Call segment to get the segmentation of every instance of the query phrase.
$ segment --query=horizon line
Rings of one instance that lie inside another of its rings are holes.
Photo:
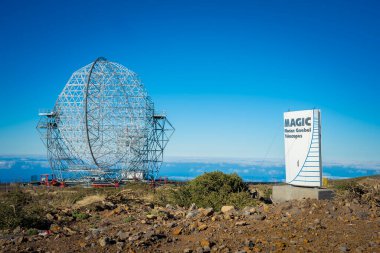
[[[171,163],[169,162],[180,163],[192,162],[213,163],[234,163],[242,165],[250,165],[263,166],[267,167],[268,165],[277,166],[284,166],[285,164],[284,158],[271,158],[249,157],[232,157],[210,156],[164,156],[164,162]],[[360,168],[367,167],[371,169],[380,169],[380,161],[362,161],[348,160],[344,161],[340,160],[326,160],[323,162],[324,166],[342,166],[347,167]],[[42,158],[47,160],[47,155],[39,154],[0,154],[0,158]]]

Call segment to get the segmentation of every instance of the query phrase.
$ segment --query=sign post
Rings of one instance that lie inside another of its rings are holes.
[[[273,185],[272,200],[278,202],[307,198],[314,199],[329,199],[333,198],[333,191],[326,189],[322,189],[322,167],[321,144],[321,114],[319,109],[307,110],[284,112],[284,131],[285,149],[286,185]]]
[[[309,110],[286,112],[284,114],[284,128],[285,150],[286,183],[299,186],[318,187],[322,187],[322,170],[321,147],[321,135],[320,110],[315,109],[313,110]]]

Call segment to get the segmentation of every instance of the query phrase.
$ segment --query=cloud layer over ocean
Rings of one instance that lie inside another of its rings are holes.
[[[161,168],[159,176],[177,180],[188,180],[204,173],[217,170],[227,173],[238,173],[245,181],[270,182],[281,182],[285,180],[285,174],[284,163],[282,160],[254,159],[216,158],[200,158],[178,157],[169,157]],[[46,173],[51,173],[49,163],[43,156],[0,156],[0,182],[29,181],[31,176]],[[380,163],[372,162],[366,164],[351,162],[353,163],[325,162],[323,166],[323,172],[324,176],[334,179],[358,177],[380,174]]]

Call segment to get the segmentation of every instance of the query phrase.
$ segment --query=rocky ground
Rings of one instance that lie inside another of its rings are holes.
[[[70,206],[58,205],[45,215],[51,224],[49,230],[21,229],[4,230],[0,232],[0,252],[281,252],[380,252],[380,178],[358,180],[359,190],[339,185],[335,186],[336,196],[334,200],[325,201],[305,200],[271,204],[266,200],[258,202],[257,206],[246,207],[239,210],[232,206],[224,206],[219,212],[209,208],[199,208],[193,205],[188,209],[168,204],[164,206],[157,205],[151,195],[155,193],[138,195],[133,189],[124,188],[110,193],[87,195]],[[69,191],[70,189],[58,189],[55,191]]]

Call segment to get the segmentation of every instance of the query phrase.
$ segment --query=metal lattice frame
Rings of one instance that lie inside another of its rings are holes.
[[[37,127],[47,148],[49,161],[53,171],[59,180],[82,180],[86,178],[96,177],[105,180],[119,181],[137,172],[145,178],[155,178],[162,162],[164,149],[174,129],[164,115],[155,115],[154,105],[136,74],[118,63],[110,62],[103,58],[98,59],[73,73],[57,100],[54,109],[51,111],[40,113],[41,118]]]

